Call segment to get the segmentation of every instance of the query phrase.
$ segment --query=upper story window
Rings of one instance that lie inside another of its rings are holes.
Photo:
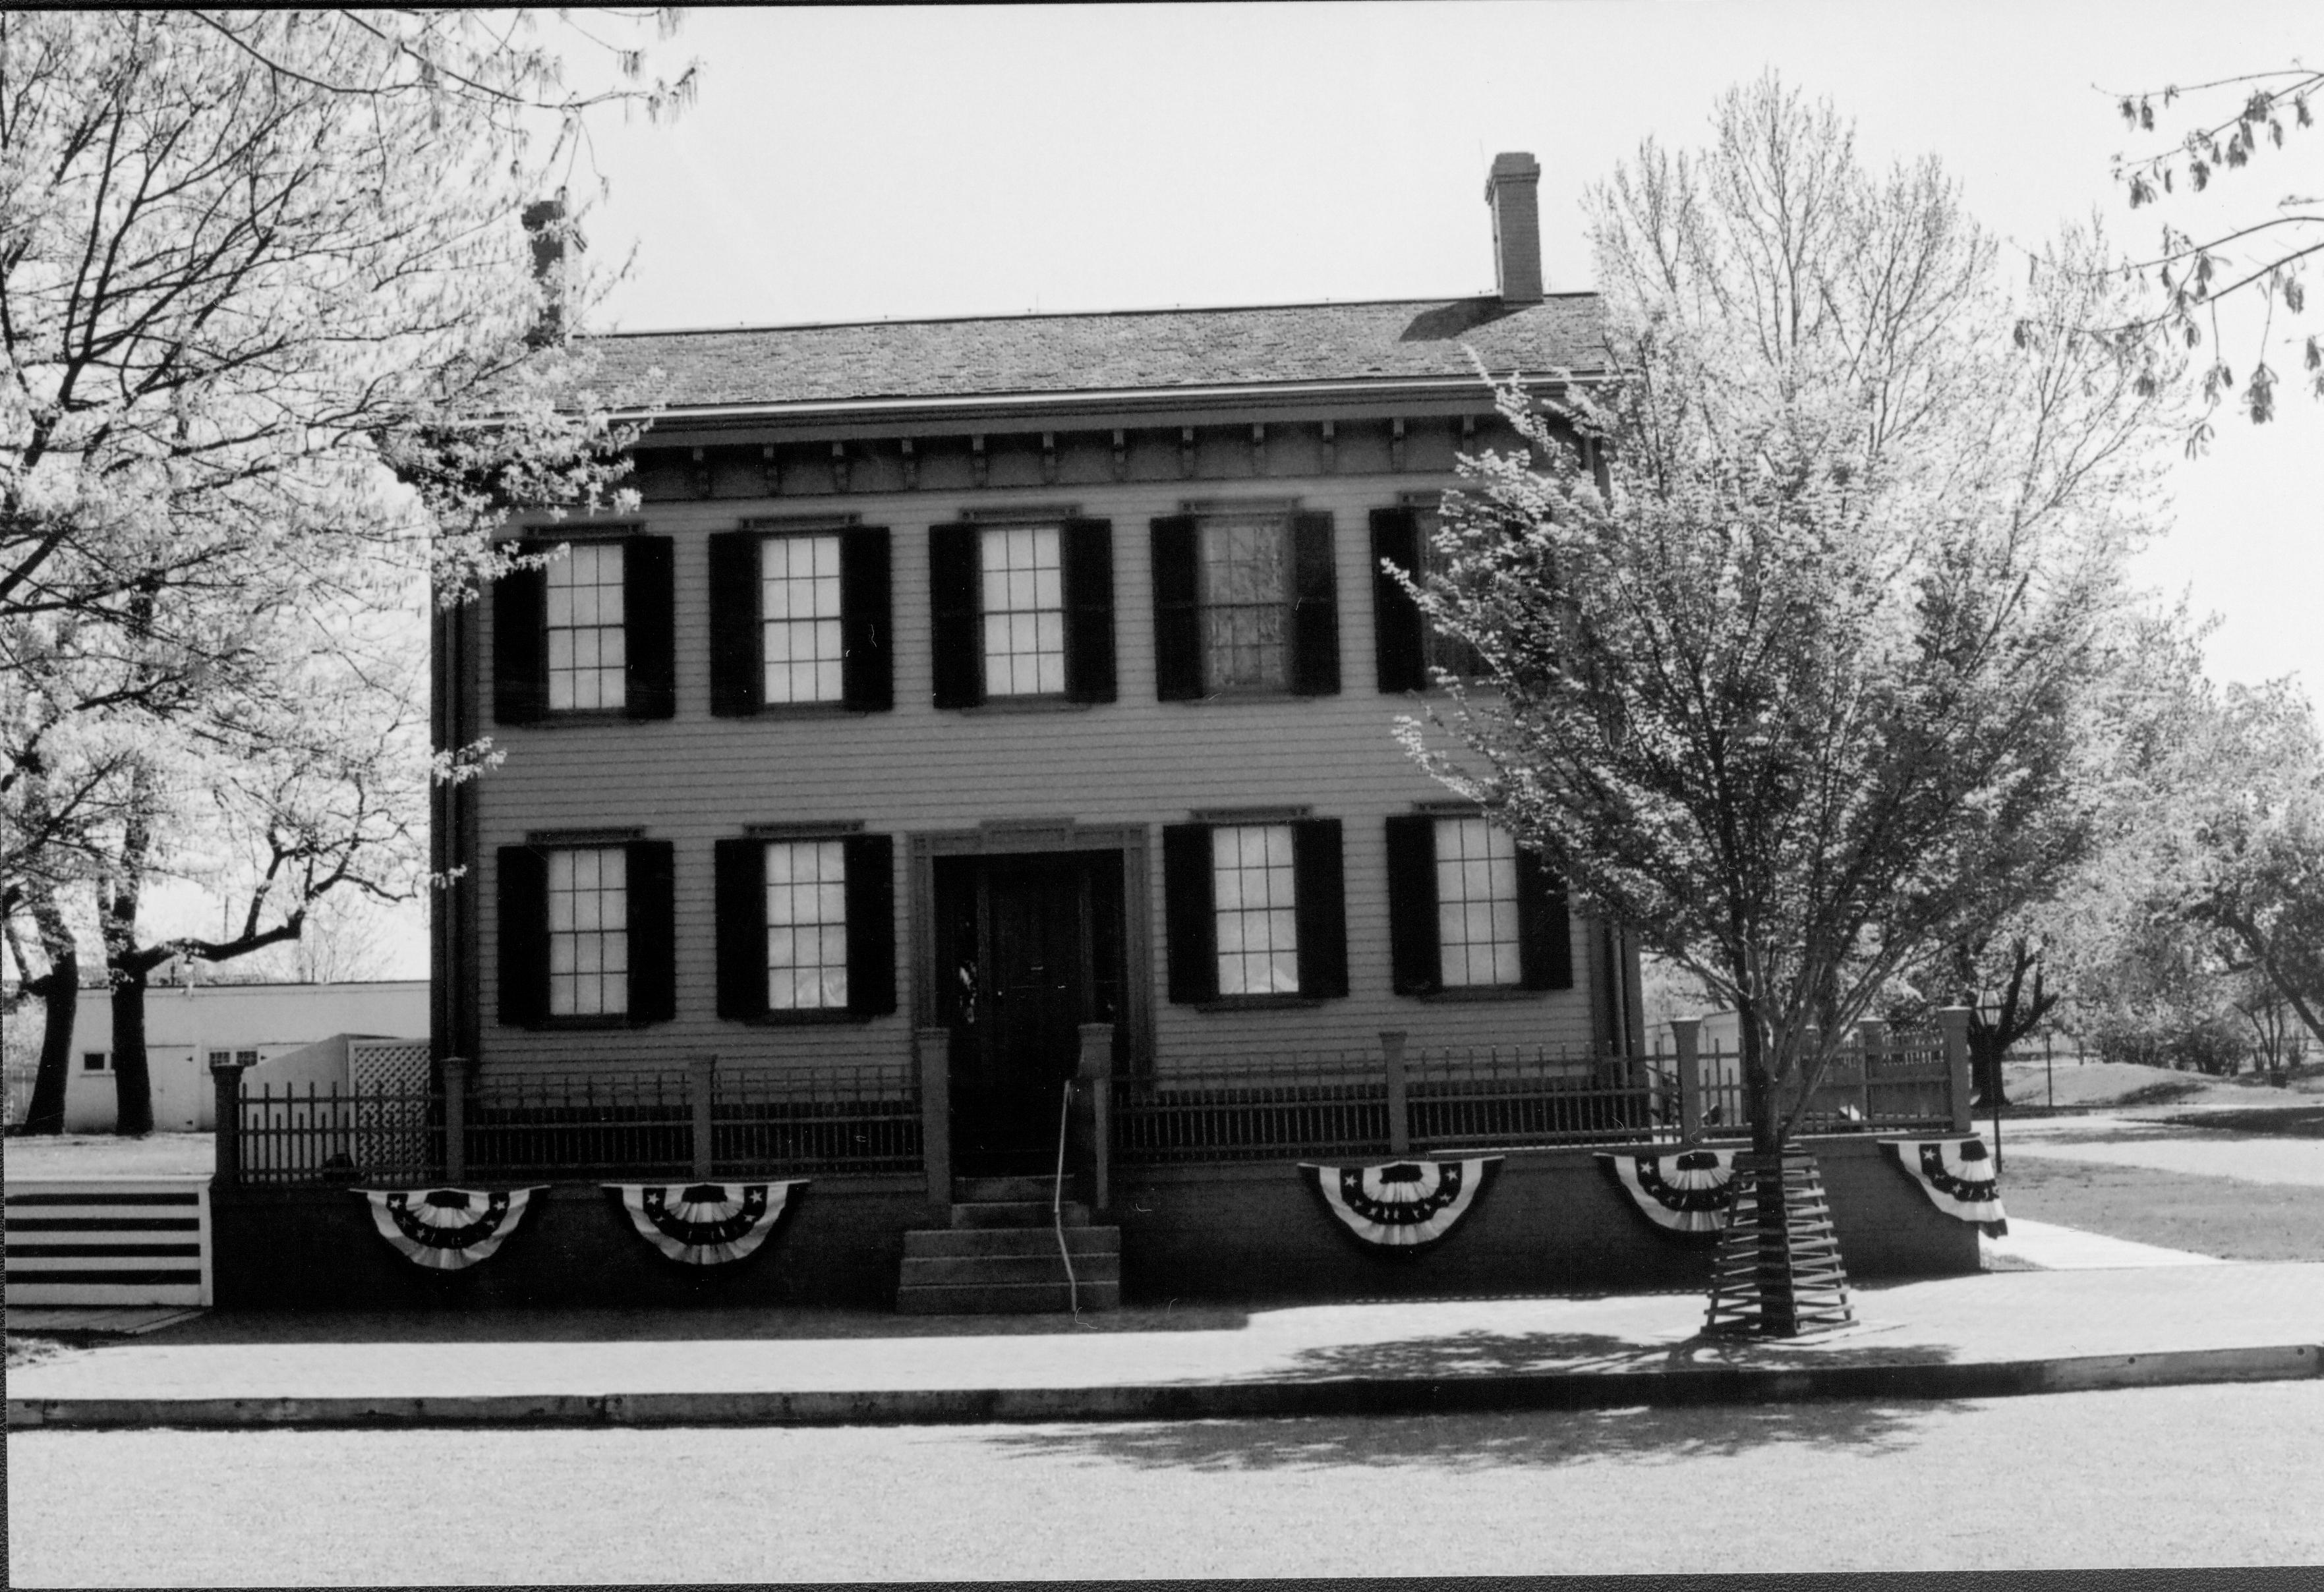
[[[1055,527],[988,527],[979,535],[984,694],[987,697],[1063,694],[1065,688],[1065,620],[1059,529]]]
[[[496,855],[498,894],[493,929],[499,942],[498,1011],[502,1023],[522,1026],[659,1023],[675,1015],[673,847],[667,842],[604,839],[577,834],[567,843],[530,843],[501,847]]]
[[[766,704],[840,702],[844,696],[840,537],[835,534],[770,536],[761,543],[761,588],[762,700]]]
[[[1036,520],[936,526],[929,533],[934,701],[938,708],[966,708],[994,701],[1044,698],[1088,703],[1115,700],[1111,522],[1068,517],[1049,524]]]
[[[546,633],[549,711],[619,710],[625,706],[626,640],[623,595],[623,549],[619,543],[576,545],[565,558],[549,566],[546,571]]]
[[[1386,823],[1390,947],[1396,991],[1416,995],[1463,990],[1570,989],[1572,981],[1570,918],[1563,890],[1536,858],[1480,814],[1437,816],[1417,814],[1390,816]]]
[[[501,722],[530,722],[552,716],[620,713],[632,718],[664,718],[675,713],[674,655],[671,628],[671,543],[666,537],[597,535],[573,538],[565,553],[536,567],[513,570],[494,584],[492,625],[494,715]],[[517,544],[526,557],[554,554],[557,542],[532,540]]]
[[[1485,674],[1483,662],[1472,646],[1432,626],[1397,580],[1380,566],[1390,566],[1423,580],[1443,565],[1434,543],[1442,520],[1438,507],[1417,503],[1375,511],[1370,515],[1374,574],[1374,611],[1379,689],[1387,694],[1427,689],[1432,667],[1468,679]]]
[[[1229,508],[1157,520],[1152,525],[1157,696],[1165,701],[1238,695],[1323,695],[1340,689],[1333,527],[1330,514]]]
[[[1163,834],[1170,998],[1179,1002],[1346,995],[1347,984],[1340,824],[1336,819],[1262,819],[1166,826]]]
[[[788,521],[752,525],[708,537],[711,709],[718,716],[750,716],[768,708],[884,711],[892,707],[890,533],[886,529],[825,522],[792,528]]]
[[[771,1011],[845,1009],[848,1005],[848,962],[845,847],[840,840],[770,842],[764,849],[766,920],[767,1007]]]
[[[550,851],[548,857],[549,1017],[625,1016],[629,1006],[628,878],[626,851],[619,847]]]

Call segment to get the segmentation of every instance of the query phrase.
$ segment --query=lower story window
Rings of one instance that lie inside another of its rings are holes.
[[[553,1017],[623,1015],[629,1008],[629,960],[627,855],[620,847],[551,851],[548,856],[549,1015]]]
[[[1441,980],[1445,986],[1517,985],[1521,979],[1516,845],[1508,834],[1480,817],[1440,819],[1435,823],[1435,860]]]
[[[1222,996],[1299,992],[1296,896],[1292,829],[1287,824],[1220,826],[1212,831],[1213,905],[1216,916],[1217,992]]]
[[[849,1006],[845,843],[838,840],[769,842],[765,851],[767,951],[767,1007],[770,1011],[844,1010]]]

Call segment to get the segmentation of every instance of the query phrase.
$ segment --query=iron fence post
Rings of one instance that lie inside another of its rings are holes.
[[[1687,1018],[1670,1021],[1675,1049],[1675,1068],[1679,1092],[1680,1136],[1683,1143],[1692,1144],[1700,1140],[1702,1112],[1699,1048],[1701,1018]]]
[[[1971,1014],[1968,1008],[1956,1006],[1940,1008],[1935,1016],[1942,1038],[1947,1066],[1951,1131],[1964,1135],[1971,1129],[1970,1074],[1968,1038]]]
[[[1406,1063],[1406,1031],[1379,1031],[1379,1035],[1385,1081],[1389,1154],[1396,1156],[1409,1155],[1411,1147]]]
[[[949,1029],[942,1026],[926,1026],[914,1029],[914,1044],[920,1072],[922,1113],[923,1157],[929,1199],[934,1205],[949,1208],[952,1199],[949,1095]]]
[[[466,1176],[466,1115],[473,1065],[466,1058],[447,1055],[443,1063],[445,1117],[445,1145],[444,1167],[447,1182],[456,1184]]]
[[[1111,1085],[1113,1067],[1114,1028],[1109,1022],[1079,1025],[1078,1081],[1084,1085],[1085,1121],[1092,1146],[1093,1207],[1101,1210],[1110,1206],[1110,1173],[1111,1118]]]
[[[1886,1061],[1890,1044],[1887,1023],[1876,1019],[1866,1019],[1858,1025],[1860,1060],[1861,1105],[1867,1129],[1870,1130],[1873,1125],[1873,1080],[1876,1063]]]
[[[716,1054],[709,1054],[689,1057],[687,1084],[691,1110],[692,1173],[696,1182],[709,1182],[714,1173],[714,1097]]]

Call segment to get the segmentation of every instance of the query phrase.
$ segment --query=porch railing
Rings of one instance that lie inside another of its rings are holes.
[[[469,1065],[455,1058],[445,1064],[446,1089],[245,1084],[238,1069],[219,1069],[219,1173],[246,1186],[332,1182],[678,1180],[807,1174],[918,1173],[921,1166],[921,1107],[917,1081],[907,1069],[724,1070],[705,1057],[686,1067],[609,1074],[495,1073],[472,1081]]]

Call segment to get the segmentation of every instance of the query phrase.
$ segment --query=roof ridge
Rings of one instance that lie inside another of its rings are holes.
[[[1122,309],[1024,312],[1002,314],[915,317],[834,321],[638,329],[576,334],[576,341],[591,342],[655,337],[733,336],[755,333],[1000,322],[1018,324],[1038,321],[1192,315],[1253,313],[1259,311],[1378,308],[1392,306],[1499,302],[1498,294],[1480,294],[1371,299],[1333,299],[1263,304],[1179,306]],[[1596,299],[1600,296],[1593,290],[1546,294],[1540,304],[1564,299]],[[1512,314],[1536,306],[1529,304],[1513,307]]]

